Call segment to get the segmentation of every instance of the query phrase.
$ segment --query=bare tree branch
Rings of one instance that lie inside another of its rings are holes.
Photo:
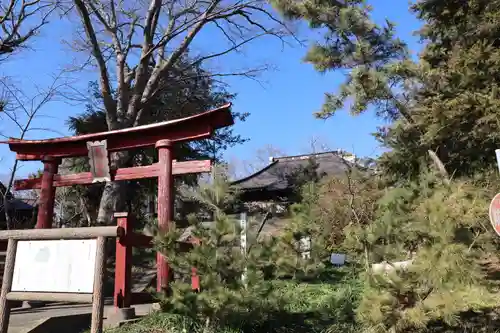
[[[58,90],[61,86],[58,82],[62,76],[57,76],[47,90],[38,90],[38,94],[31,98],[27,97],[20,89],[8,83],[7,80],[0,80],[0,85],[4,91],[3,95],[7,98],[6,102],[8,106],[0,115],[0,120],[6,118],[15,124],[19,132],[19,139],[24,139],[29,131],[33,129],[32,124],[42,108],[56,96]],[[13,208],[11,207],[12,195],[12,189],[14,181],[19,165],[19,161],[15,160],[10,170],[9,179],[4,191],[0,194],[3,201],[4,212],[8,229],[13,228]],[[23,117],[17,115],[20,111]]]
[[[151,116],[151,102],[164,87],[163,83],[173,77],[189,80],[194,68],[203,69],[217,58],[225,57],[232,53],[241,52],[243,48],[255,40],[267,36],[278,37],[283,46],[285,36],[292,35],[284,24],[275,16],[266,0],[148,0],[134,1],[108,0],[69,0],[74,3],[81,22],[78,32],[81,40],[75,46],[79,52],[90,52],[99,71],[100,83],[100,91],[104,99],[108,129],[116,129],[140,125]],[[203,31],[210,31],[211,27],[224,46],[215,42],[196,56],[191,57],[190,50],[197,48],[196,38]],[[220,79],[231,76],[242,76],[254,79],[265,67],[246,70],[219,70],[206,76]],[[104,224],[111,212],[107,207],[113,206],[112,190],[119,188],[113,184],[103,194],[98,220]],[[110,162],[115,168],[126,162],[126,157],[114,154]]]
[[[75,0],[74,2],[79,12],[88,39],[92,46],[92,53],[98,64],[100,75],[101,89],[105,106],[107,111],[106,113],[109,123],[115,123],[117,118],[116,111],[116,103],[112,96],[109,75],[105,60],[93,25],[90,18],[90,14],[85,4],[82,0]]]
[[[0,56],[13,53],[17,49],[23,47],[27,41],[37,34],[43,26],[47,24],[49,16],[57,7],[57,2],[38,0],[29,1],[25,0],[10,0],[0,2],[0,26],[1,30],[0,41]]]
[[[102,93],[105,99],[109,128],[133,126],[139,125],[144,116],[146,106],[158,90],[159,80],[172,70],[187,53],[197,35],[212,22],[229,44],[227,48],[213,51],[198,57],[189,65],[185,67],[186,71],[207,61],[236,52],[246,45],[267,35],[278,37],[283,42],[285,36],[293,34],[269,9],[267,2],[260,0],[237,0],[226,4],[220,0],[171,0],[167,1],[155,0],[148,1],[148,8],[142,13],[140,8],[144,3],[129,4],[115,0],[100,1],[92,0],[73,0],[77,9],[85,32],[86,40],[80,51],[90,48],[99,69]],[[130,50],[139,50],[138,59],[129,57]],[[108,66],[113,66],[117,69],[112,72]],[[110,95],[115,96],[116,102]],[[115,77],[111,78],[111,71]]]

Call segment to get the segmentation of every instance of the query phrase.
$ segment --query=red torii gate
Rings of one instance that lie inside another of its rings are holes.
[[[55,194],[56,186],[87,185],[98,182],[127,180],[158,177],[158,225],[160,230],[166,230],[173,219],[173,175],[206,172],[210,171],[210,161],[194,161],[178,162],[173,160],[173,144],[178,143],[210,138],[217,129],[233,125],[234,121],[230,110],[231,104],[229,103],[221,107],[192,116],[175,120],[118,130],[77,136],[42,140],[23,140],[11,138],[5,143],[9,144],[10,150],[16,153],[16,159],[24,161],[42,161],[44,165],[42,178],[15,180],[14,190],[41,189],[36,228],[52,228]],[[158,149],[159,162],[153,165],[109,170],[108,153],[153,146]],[[57,174],[62,158],[89,156],[91,160],[91,172],[66,175]],[[157,257],[157,291],[165,290],[168,285],[169,267],[164,258],[158,252]]]

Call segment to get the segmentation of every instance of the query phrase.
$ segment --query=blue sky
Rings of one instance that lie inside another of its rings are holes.
[[[318,74],[311,65],[301,62],[307,49],[298,45],[288,46],[283,49],[279,43],[267,39],[255,43],[245,50],[244,55],[232,56],[227,60],[229,65],[239,66],[249,64],[266,62],[276,68],[261,75],[258,82],[242,78],[232,78],[228,81],[229,91],[237,94],[234,104],[235,111],[252,113],[246,122],[235,125],[236,132],[250,139],[246,144],[233,148],[226,153],[227,160],[252,160],[257,149],[271,145],[289,154],[298,154],[306,152],[311,138],[316,138],[333,149],[343,149],[354,153],[359,156],[375,156],[382,151],[370,134],[380,122],[370,113],[353,118],[345,111],[326,121],[318,120],[313,117],[312,113],[321,107],[325,92],[334,92],[343,79],[339,73]],[[32,44],[32,50],[27,50],[6,62],[0,68],[0,74],[6,75],[25,90],[27,95],[34,95],[34,86],[44,87],[52,82],[51,76],[58,72],[61,67],[70,63],[74,55],[61,40],[71,40],[69,21],[55,20]],[[387,18],[396,23],[399,36],[409,43],[411,49],[416,52],[421,48],[413,34],[419,27],[419,23],[408,10],[408,3],[400,0],[372,0],[375,20],[381,21]],[[65,124],[66,118],[84,111],[83,105],[70,105],[61,101],[56,101],[47,105],[43,110],[44,117],[37,119],[36,127],[50,128],[53,132],[32,132],[29,138],[44,138],[69,134]],[[8,173],[14,157],[4,144],[0,148],[0,175]],[[85,91],[88,81],[97,79],[97,74],[90,71],[78,73],[78,78],[72,82],[74,89]],[[18,177],[24,176],[40,167],[39,163],[32,162],[24,164],[18,173]],[[0,130],[12,136],[19,136],[6,122],[0,124]],[[212,43],[210,36],[200,35],[199,47]]]

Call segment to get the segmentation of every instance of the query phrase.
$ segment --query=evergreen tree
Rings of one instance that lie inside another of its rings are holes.
[[[327,118],[331,116],[339,109],[344,108],[344,102],[351,97],[355,98],[350,108],[353,114],[358,114],[366,109],[369,104],[375,103],[379,107],[378,111],[381,116],[393,119],[398,118],[400,114],[397,109],[399,96],[388,85],[398,83],[400,78],[408,75],[407,70],[400,65],[400,61],[406,61],[408,57],[405,43],[394,36],[394,24],[388,21],[382,26],[375,24],[371,17],[371,8],[365,0],[331,1],[323,1],[319,0],[307,1],[273,0],[272,2],[287,17],[293,19],[301,19],[307,21],[312,29],[317,29],[324,33],[322,40],[313,44],[305,58],[307,62],[312,63],[318,71],[323,72],[334,70],[348,70],[346,82],[340,88],[338,94],[326,94],[326,101],[322,110],[315,115],[321,118]],[[384,103],[392,98],[392,102]]]
[[[470,176],[490,169],[495,161],[494,149],[498,148],[497,97],[498,40],[497,31],[500,26],[498,1],[448,1],[422,0],[411,7],[425,25],[419,34],[427,44],[418,62],[409,61],[403,43],[397,53],[385,53],[381,60],[365,64],[361,61],[351,62],[351,54],[336,46],[341,45],[336,38],[327,39],[323,49],[334,50],[344,62],[331,61],[331,55],[323,51],[318,58],[309,57],[320,71],[342,69],[350,69],[347,83],[341,86],[338,94],[328,98],[324,108],[317,116],[327,118],[343,107],[347,98],[352,96],[351,113],[358,114],[373,106],[380,117],[391,120],[390,126],[378,130],[377,137],[389,150],[377,163],[387,178],[398,181],[373,208],[372,221],[366,224],[349,223],[344,229],[344,247],[351,250],[361,262],[369,264],[411,260],[411,264],[404,269],[394,269],[386,274],[375,274],[367,269],[367,284],[358,313],[358,320],[371,332],[403,332],[428,329],[434,322],[443,322],[451,326],[461,326],[460,316],[461,312],[497,306],[488,290],[489,284],[479,263],[492,249],[492,232],[487,217],[488,193],[470,181],[444,182],[425,170],[430,162],[442,162],[450,177]],[[312,23],[330,17],[319,11],[311,16],[301,15]],[[373,52],[384,48],[387,44],[379,40],[370,46]],[[306,2],[304,7],[316,7],[317,3]],[[385,35],[395,44],[394,36]]]
[[[396,173],[400,176],[416,176],[419,172],[418,166],[425,162],[425,151],[430,150],[435,151],[446,167],[449,173],[455,176],[469,176],[492,168],[495,162],[494,150],[498,148],[500,141],[498,134],[498,98],[497,94],[499,58],[497,32],[500,27],[498,1],[420,1],[411,8],[425,24],[420,33],[421,38],[428,43],[420,57],[419,74],[419,86],[414,93],[411,110],[411,121],[395,123],[385,134],[384,142],[393,150],[384,156],[381,162],[390,173]]]
[[[438,158],[451,176],[468,176],[491,168],[495,162],[494,150],[499,147],[498,126],[498,79],[499,57],[497,32],[500,28],[499,1],[469,0],[465,1],[451,0],[440,1],[422,0],[411,6],[411,10],[425,24],[418,33],[426,45],[417,62],[410,61],[405,45],[394,36],[394,26],[389,23],[384,27],[379,27],[370,22],[369,10],[364,1],[349,1],[345,3],[299,2],[285,7],[291,16],[304,18],[314,27],[328,28],[324,43],[312,46],[306,60],[314,64],[319,71],[345,69],[350,70],[345,84],[341,85],[337,94],[328,94],[323,110],[315,115],[321,118],[328,118],[344,107],[348,98],[352,98],[351,113],[356,115],[373,108],[380,117],[391,121],[389,126],[378,129],[376,136],[389,150],[379,161],[378,165],[390,179],[397,180],[410,177],[414,179],[434,161]]]
[[[328,263],[332,252],[342,251],[344,237],[341,231],[347,226],[355,225],[359,228],[363,228],[372,221],[373,204],[377,197],[378,189],[372,175],[354,165],[346,163],[348,167],[345,175],[338,175],[327,178],[325,174],[320,174],[317,170],[318,164],[312,159],[306,168],[310,172],[303,172],[301,179],[308,180],[301,184],[299,195],[300,200],[289,207],[290,222],[276,244],[279,249],[279,255],[275,257],[276,267],[278,276],[292,276],[298,279],[318,277],[330,264]],[[308,237],[311,241],[309,255],[303,259],[300,240]]]
[[[187,229],[173,228],[166,233],[157,236],[157,247],[166,257],[173,270],[185,279],[176,280],[171,286],[171,295],[162,300],[163,310],[195,317],[204,321],[206,325],[219,321],[228,321],[235,320],[235,316],[243,314],[249,315],[254,312],[262,311],[264,302],[271,291],[270,285],[264,281],[263,274],[259,269],[263,263],[259,254],[263,249],[259,246],[254,246],[251,254],[242,253],[240,246],[240,230],[238,220],[233,216],[226,213],[235,204],[236,196],[230,189],[228,180],[224,173],[219,168],[215,168],[210,183],[200,185],[198,189],[183,191],[184,195],[197,202],[202,210],[199,214],[190,216],[191,226]],[[186,251],[182,251],[182,245],[177,240],[188,231],[198,244]],[[190,277],[194,266],[200,280],[200,288],[199,292],[192,291],[190,281],[186,278]],[[202,222],[201,217],[204,213],[212,216],[212,222]]]
[[[302,195],[304,190],[304,186],[307,184],[313,185],[318,183],[326,174],[325,172],[319,172],[319,164],[315,158],[313,156],[307,160],[307,164],[298,168],[294,170],[289,174],[285,175],[288,186],[290,186],[293,192],[290,201],[295,202],[299,202],[303,200]]]
[[[324,263],[328,256],[320,232],[319,225],[317,224],[315,208],[319,199],[319,183],[311,181],[301,186],[301,190],[300,194],[301,200],[290,206],[290,212],[291,218],[283,233],[279,238],[275,245],[277,254],[274,258],[276,267],[276,272],[277,276],[286,277],[292,277],[299,280],[313,278],[318,276],[324,268]]]
[[[496,306],[495,296],[489,292],[490,282],[484,278],[484,271],[480,264],[491,241],[491,231],[488,225],[486,207],[489,199],[482,190],[463,182],[446,185],[432,175],[428,174],[415,183],[392,189],[380,200],[376,220],[364,230],[346,230],[346,243],[351,243],[352,248],[356,248],[360,241],[368,245],[368,251],[358,251],[358,259],[368,255],[368,261],[372,263],[387,262],[390,268],[394,262],[408,260],[406,267],[366,272],[367,284],[358,312],[358,320],[368,329],[373,332],[406,332],[425,328],[436,322],[444,322],[447,326],[458,327],[466,323],[460,321],[459,315],[466,311],[482,310]]]

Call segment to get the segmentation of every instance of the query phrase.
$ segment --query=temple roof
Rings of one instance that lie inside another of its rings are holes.
[[[334,175],[344,174],[348,167],[354,163],[355,155],[334,151],[321,153],[304,155],[271,158],[271,164],[253,174],[244,178],[233,182],[232,184],[245,191],[258,190],[284,190],[290,187],[288,179],[298,170],[307,166],[311,158],[315,158],[315,162],[319,164],[318,171],[319,174]]]
[[[22,211],[22,210],[26,211],[33,210],[33,205],[29,204],[27,200],[20,199],[16,198],[14,198],[12,194],[9,191],[8,198],[9,196],[10,205],[14,210],[18,211]],[[2,182],[0,182],[0,194],[4,192],[5,194],[6,188]],[[3,211],[3,200],[0,200],[0,214],[2,214],[1,211]]]

